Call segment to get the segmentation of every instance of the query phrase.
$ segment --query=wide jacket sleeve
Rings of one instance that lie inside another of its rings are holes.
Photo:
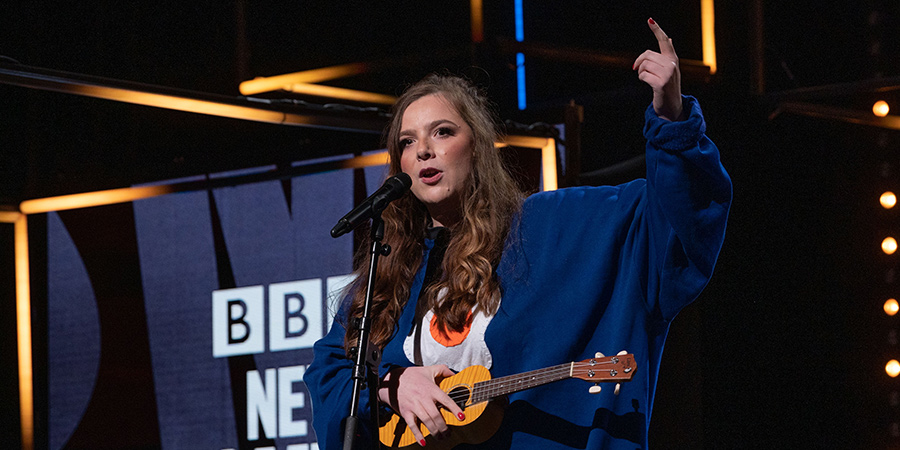
[[[646,139],[647,183],[647,208],[645,217],[651,230],[649,297],[658,299],[658,308],[665,320],[671,320],[681,308],[695,299],[708,282],[723,244],[727,218],[732,198],[732,183],[720,160],[718,149],[706,135],[706,125],[699,104],[693,97],[684,96],[684,110],[690,114],[685,121],[672,122],[659,118],[651,106],[646,110],[644,133]]]
[[[343,447],[344,419],[349,415],[353,386],[352,374],[354,362],[346,356],[343,346],[346,320],[346,302],[337,315],[328,334],[314,344],[314,359],[305,373],[304,380],[309,390],[313,408],[313,423],[317,438],[319,448],[325,450],[339,449]],[[370,432],[370,406],[368,390],[363,390],[360,396],[359,411],[360,419],[356,442],[364,448],[371,444],[368,437]]]

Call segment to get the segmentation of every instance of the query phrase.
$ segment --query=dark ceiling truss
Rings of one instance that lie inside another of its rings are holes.
[[[347,105],[321,105],[293,100],[271,99],[241,96],[227,96],[73,73],[0,62],[0,83],[34,89],[92,97],[129,103],[259,122],[367,133],[381,133],[389,115],[378,108],[366,108]]]
[[[870,109],[854,109],[843,106],[834,106],[834,102],[839,99],[870,98],[874,101],[876,96],[894,96],[895,91],[900,90],[900,77],[891,77],[864,80],[856,82],[834,84],[804,88],[767,94],[767,99],[775,105],[769,117],[770,121],[783,113],[801,115],[829,120],[833,120],[894,130],[900,130],[900,116],[892,115],[881,117],[874,115]],[[846,104],[847,100],[840,103]]]

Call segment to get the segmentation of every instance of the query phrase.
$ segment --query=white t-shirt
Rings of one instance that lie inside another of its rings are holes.
[[[475,315],[471,319],[468,328],[459,333],[454,332],[444,333],[433,323],[434,315],[433,311],[427,312],[419,325],[422,333],[413,333],[404,340],[404,351],[409,361],[415,361],[415,339],[417,334],[421,336],[420,350],[423,365],[445,364],[451,369],[458,372],[472,365],[480,365],[490,369],[492,365],[492,356],[485,342],[484,335],[493,315],[489,316],[480,311],[469,313]],[[438,294],[439,301],[445,296],[445,289]]]

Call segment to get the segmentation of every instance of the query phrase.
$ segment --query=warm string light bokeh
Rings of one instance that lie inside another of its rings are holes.
[[[886,300],[883,306],[884,311],[888,316],[892,316],[896,315],[899,310],[900,312],[900,304],[895,298],[891,298]]]
[[[891,191],[884,191],[879,198],[880,205],[886,210],[891,210],[896,206],[897,198],[895,194]],[[883,309],[886,315],[893,317],[900,311],[900,303],[894,298],[888,298],[883,305]],[[897,250],[898,245],[895,238],[889,236],[882,239],[881,248],[884,253],[888,255],[894,254]],[[885,364],[885,371],[888,376],[895,379],[900,373],[900,363],[896,359],[892,359]],[[873,113],[880,117],[885,117],[889,111],[889,105],[883,101],[879,101],[873,105]]]
[[[897,353],[898,340],[897,317],[900,310],[900,303],[896,298],[895,272],[897,268],[897,262],[892,258],[888,258],[884,276],[886,292],[882,293],[882,309],[887,318],[885,322],[885,328],[879,331],[885,335],[886,352],[883,357],[884,369],[887,379],[887,403],[896,408],[900,405],[900,391],[895,381],[900,374],[900,362]],[[881,176],[884,188],[878,198],[878,202],[883,210],[883,219],[886,223],[884,234],[880,235],[882,252],[888,256],[894,255],[898,249],[897,240],[892,236],[897,218],[893,212],[897,203],[897,197],[893,190],[895,182],[891,173],[892,164],[882,160],[882,171]],[[889,120],[894,120],[898,116],[890,116],[890,106],[886,100],[878,100],[872,106],[871,110],[876,119],[872,123],[881,124]],[[887,430],[889,436],[894,439],[900,438],[900,423],[896,409],[894,409]],[[890,151],[886,133],[882,134],[876,142],[882,151]]]
[[[889,114],[890,110],[889,104],[883,100],[879,100],[874,104],[872,109],[874,114],[879,117],[885,117]]]
[[[882,240],[881,247],[883,252],[888,255],[891,255],[895,253],[897,249],[897,242],[895,238],[891,237],[887,237]]]
[[[889,209],[893,208],[896,204],[897,199],[895,194],[890,191],[885,191],[880,197],[880,203],[884,209]]]
[[[879,202],[884,209],[892,209],[896,204],[896,195],[890,191],[886,191],[880,195]],[[881,245],[882,251],[889,256],[896,252],[897,248],[897,242],[895,238],[888,236],[883,239]]]
[[[892,359],[886,364],[885,369],[887,373],[890,377],[897,377],[900,373],[900,363],[896,360]]]

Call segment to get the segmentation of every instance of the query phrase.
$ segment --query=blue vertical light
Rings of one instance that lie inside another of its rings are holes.
[[[515,16],[516,38],[517,42],[522,42],[524,39],[523,11],[523,5],[522,0],[515,0]]]
[[[518,108],[522,110],[526,109],[525,75],[524,60],[524,53],[517,53],[516,58],[518,98]]]
[[[526,107],[525,80],[524,53],[517,53],[516,57],[518,104],[518,108],[523,111]],[[515,0],[515,27],[516,38],[517,42],[524,42],[523,6],[523,0]]]

